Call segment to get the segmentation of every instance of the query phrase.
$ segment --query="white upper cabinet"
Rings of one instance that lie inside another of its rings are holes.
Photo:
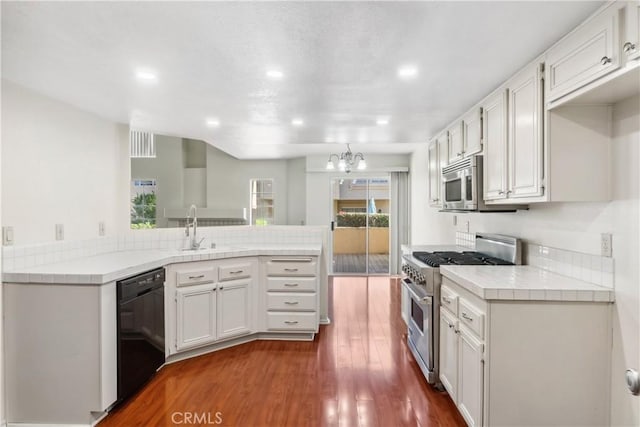
[[[430,142],[428,149],[429,190],[429,202],[430,206],[438,206],[440,202],[440,174],[438,148],[437,138]]]
[[[627,60],[634,60],[640,58],[640,2],[634,1],[629,1],[625,10],[626,22],[626,36],[623,38],[622,43],[623,54],[627,56]]]
[[[547,75],[546,79],[548,102],[552,101],[601,77],[619,68],[621,64],[619,49],[620,14],[621,4],[615,3],[575,30],[548,51],[546,60],[547,66]]]
[[[508,171],[509,181],[507,193],[508,198],[541,196],[544,190],[542,181],[543,167],[543,130],[542,125],[543,109],[542,90],[541,86],[542,78],[540,64],[536,61],[521,72],[508,82],[508,139],[509,167]]]
[[[490,200],[502,199],[506,197],[507,185],[508,162],[507,151],[507,90],[500,90],[483,103],[483,130],[484,152],[483,177],[484,185],[484,200]]]
[[[442,207],[441,192],[441,188],[442,184],[441,175],[442,168],[448,164],[448,147],[449,145],[447,132],[445,131],[432,140],[428,149],[429,186],[429,204],[433,207]]]
[[[465,157],[482,152],[482,108],[475,108],[463,117],[463,139],[464,143],[463,154]]]
[[[459,121],[448,129],[449,141],[449,151],[448,162],[449,164],[461,159],[464,157],[464,129],[462,121]]]

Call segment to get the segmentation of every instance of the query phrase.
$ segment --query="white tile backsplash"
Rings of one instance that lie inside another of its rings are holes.
[[[613,289],[614,283],[614,262],[613,258],[605,257],[543,246],[534,244],[528,244],[523,252],[525,257],[524,263],[530,265],[559,274],[599,285]]]
[[[20,246],[2,246],[3,270],[8,271],[65,261],[112,252],[127,250],[178,249],[187,247],[189,239],[185,235],[183,227],[169,229],[137,230],[122,235],[97,238],[79,241],[59,241]],[[257,244],[322,244],[328,228],[323,226],[270,226],[266,227],[244,226],[235,226],[231,227],[198,227],[198,239],[204,237],[203,246],[208,247],[213,243],[219,246],[227,245],[234,246]]]
[[[475,237],[476,237],[475,233],[471,233],[456,231],[456,245],[459,246],[470,248],[475,248]]]

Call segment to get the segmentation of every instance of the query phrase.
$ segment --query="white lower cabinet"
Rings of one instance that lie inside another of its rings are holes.
[[[476,324],[483,328],[484,315],[481,308],[471,305],[468,300],[457,296],[462,292],[449,286],[443,286],[441,292],[440,335],[440,380],[456,405],[468,425],[474,427],[483,425],[484,349],[484,344],[480,337],[484,332],[477,329]]]
[[[251,303],[250,289],[251,283],[251,279],[242,279],[229,282],[224,282],[220,284],[217,293],[217,323],[218,339],[228,338],[249,333],[252,331],[251,322],[251,315],[250,311]]]
[[[440,297],[450,301],[440,306],[440,357],[439,378],[469,426],[532,426],[549,425],[600,426],[609,424],[610,378],[610,345],[612,337],[611,304],[605,302],[522,300],[484,300],[444,276]]]
[[[458,379],[457,402],[459,410],[469,426],[482,426],[483,377],[483,345],[479,340],[475,338],[471,332],[466,330],[462,325],[457,332],[458,368],[459,374]]]
[[[254,320],[256,308],[254,307],[255,295],[258,287],[255,283],[258,277],[258,262],[256,258],[243,258],[217,261],[204,261],[176,264],[167,267],[167,323],[167,355],[205,346],[223,340],[255,332]]]
[[[457,400],[458,352],[457,327],[457,319],[444,310],[441,310],[440,317],[440,380],[454,402]]]
[[[176,348],[178,351],[195,347],[210,343],[216,340],[216,296],[217,285],[213,283],[208,284],[185,287],[177,289],[176,294],[176,302],[177,314],[176,318],[177,333]]]
[[[262,296],[264,303],[263,318],[264,326],[258,329],[268,332],[317,332],[319,324],[319,308],[318,287],[319,265],[316,257],[266,257],[262,259],[263,273],[263,281],[266,285]]]

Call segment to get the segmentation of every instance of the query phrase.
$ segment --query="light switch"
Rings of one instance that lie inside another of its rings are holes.
[[[100,221],[99,224],[99,236],[104,236],[105,234],[105,223],[104,221]]]
[[[9,226],[4,226],[6,227],[2,227],[3,245],[8,246],[13,245],[14,241],[13,227]]]
[[[56,240],[64,240],[64,225],[62,224],[56,224],[55,227],[55,232]]]

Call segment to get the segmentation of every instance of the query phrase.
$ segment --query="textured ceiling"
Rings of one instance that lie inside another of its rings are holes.
[[[271,158],[337,151],[336,143],[353,143],[354,149],[369,152],[409,152],[459,115],[597,9],[602,2],[427,2],[2,2],[2,77],[113,120],[160,133],[202,139],[240,158]],[[406,63],[418,67],[417,77],[406,81],[397,78],[397,68]],[[150,69],[158,74],[156,83],[140,83],[135,76],[138,68]],[[276,66],[285,76],[277,82],[266,77],[266,70]],[[215,129],[206,125],[207,118],[216,118],[221,124]],[[388,126],[376,126],[377,118],[389,118]],[[303,127],[291,126],[293,118],[303,118]]]

